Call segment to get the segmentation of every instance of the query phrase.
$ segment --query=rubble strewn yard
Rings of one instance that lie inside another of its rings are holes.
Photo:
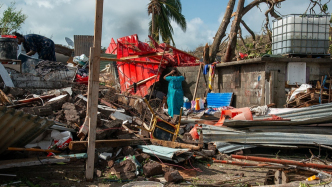
[[[241,18],[252,8],[259,5],[261,1],[253,1],[245,6],[245,0],[239,0],[237,11],[232,14],[236,0],[229,0],[223,20],[212,44],[198,49],[199,57],[190,52],[176,48],[172,37],[173,29],[161,27],[170,22],[154,12],[178,11],[177,18],[173,16],[183,31],[186,27],[185,19],[181,12],[181,1],[151,0],[148,6],[148,15],[152,14],[149,42],[139,40],[137,33],[112,40],[103,52],[101,47],[103,0],[96,0],[94,36],[74,35],[75,41],[65,38],[70,47],[54,44],[52,40],[37,34],[22,35],[16,32],[0,36],[0,186],[27,186],[32,187],[73,186],[126,187],[143,186],[160,187],[164,186],[243,187],[255,186],[276,187],[332,186],[332,97],[331,60],[328,43],[328,31],[330,27],[330,15],[279,15],[274,10],[282,1],[264,1],[270,9],[265,13],[267,32],[258,38]],[[235,17],[228,38],[221,42],[231,17]],[[252,35],[250,39],[243,40],[240,24]],[[277,19],[272,22],[273,30],[269,31],[269,14]],[[309,31],[304,28],[310,28],[320,39],[309,37]],[[320,1],[313,4],[310,13],[317,3],[326,14],[324,7]],[[21,43],[25,51],[20,50],[16,54],[16,49]],[[252,41],[254,45],[247,45],[245,41]],[[159,42],[159,32],[164,43]],[[9,30],[4,26],[0,32]],[[170,11],[168,6],[176,6]],[[255,49],[263,54],[256,54]],[[35,47],[39,43],[41,49]],[[269,40],[263,45],[263,40]],[[38,58],[33,57],[37,52]]]

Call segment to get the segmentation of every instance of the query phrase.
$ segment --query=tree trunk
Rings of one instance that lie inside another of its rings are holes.
[[[235,2],[237,0],[229,0],[224,17],[216,34],[214,38],[214,40],[210,48],[210,57],[209,59],[210,63],[214,62],[217,53],[219,49],[220,43],[222,39],[225,35],[226,30],[231,18],[232,13],[234,8]]]
[[[241,13],[244,7],[244,4],[245,0],[239,0],[237,10],[236,16],[234,20],[233,21],[230,33],[229,41],[226,52],[225,57],[225,62],[230,62],[233,57],[235,56],[234,54],[236,46],[237,40],[237,34],[241,20],[242,18]]]
[[[154,40],[159,42],[160,41],[156,40],[155,29],[155,16],[154,7],[152,10],[152,24],[151,28],[152,26],[151,30],[152,28],[151,33],[152,37]]]
[[[207,42],[204,48],[203,55],[203,60],[204,64],[209,64],[210,63],[209,58],[209,46]]]

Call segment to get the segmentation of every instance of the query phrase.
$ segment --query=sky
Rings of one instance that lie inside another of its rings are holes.
[[[73,35],[94,35],[95,0],[15,0],[17,10],[22,10],[28,17],[20,30],[21,34],[26,34],[33,33],[43,35],[50,38],[57,44],[67,45],[65,37],[73,39]],[[207,43],[212,44],[214,36],[223,18],[228,0],[182,0],[182,13],[185,17],[187,21],[187,29],[185,33],[174,23],[172,23],[174,31],[174,40],[177,48],[188,51],[193,50],[199,46]],[[112,38],[116,39],[127,35],[138,34],[140,40],[144,42],[148,41],[148,23],[151,18],[147,12],[147,5],[150,0],[104,0],[103,24],[102,33],[102,46],[107,48]],[[256,34],[261,34],[262,30],[262,25],[265,18],[264,13],[268,8],[263,2],[259,8],[255,7],[242,18]],[[281,15],[294,14],[303,14],[308,7],[310,0],[285,0],[277,10]],[[0,17],[2,16],[2,12],[8,7],[13,0],[1,0]],[[332,11],[332,2],[327,5],[331,13]],[[246,0],[245,5],[249,4],[253,0]],[[243,28],[243,36],[248,35]],[[229,32],[231,23],[226,31]],[[235,10],[238,8],[236,3]],[[329,0],[321,0],[324,2]]]

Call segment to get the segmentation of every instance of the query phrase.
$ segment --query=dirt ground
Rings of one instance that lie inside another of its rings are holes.
[[[4,177],[0,175],[0,184],[6,184],[17,181],[22,181],[21,184],[12,185],[15,186],[46,187],[51,186],[58,187],[56,186],[71,187],[73,186],[78,187],[92,187],[96,186],[101,187],[119,187],[125,185],[127,182],[107,182],[110,180],[109,176],[104,176],[100,178],[96,177],[94,182],[86,182],[84,178],[85,174],[85,162],[81,160],[74,163],[49,165],[45,165],[25,167],[5,169],[0,170],[0,174],[16,174],[18,177]],[[228,181],[220,185],[234,186],[243,187],[252,185],[255,186],[263,185],[268,171],[270,169],[262,168],[243,168],[240,166],[220,164],[218,163],[212,163],[212,160],[196,159],[193,164],[194,169],[202,171],[197,171],[193,170],[189,162],[184,166],[187,170],[178,169],[182,176],[184,176],[186,182],[179,184],[166,183],[163,185],[167,187],[190,186],[209,186],[209,185],[217,182]],[[294,155],[280,156],[280,158],[300,161],[301,160],[306,159],[305,153],[300,155]],[[268,155],[252,155],[255,156],[263,156],[272,158],[276,158],[276,155],[270,154]],[[161,174],[160,176],[156,176],[153,178],[164,178]],[[243,162],[251,162],[249,161],[237,160]]]
[[[95,182],[84,182],[85,168],[84,162],[77,163],[73,163],[60,165],[45,165],[26,167],[6,169],[0,170],[0,173],[5,174],[16,174],[18,177],[0,177],[0,184],[6,184],[17,181],[22,181],[21,184],[25,184],[28,186],[60,186],[69,187],[73,186],[78,187],[94,187],[92,186],[106,187],[110,186],[115,187],[120,187],[126,183],[114,182],[107,182],[107,177],[99,178],[95,177]],[[198,184],[210,184],[221,181],[237,178],[241,178],[241,181],[252,179],[253,184],[263,184],[267,169],[243,169],[239,166],[216,164],[211,164],[213,162],[202,161],[198,161],[192,165],[197,169],[202,171],[200,172],[189,169],[185,171],[181,170],[181,173],[186,173],[186,175],[193,185]],[[166,184],[165,186],[173,187],[178,186],[184,186],[177,184]],[[240,186],[244,183],[240,182],[236,186]],[[209,168],[208,164],[212,165]],[[259,179],[255,178],[259,177]]]

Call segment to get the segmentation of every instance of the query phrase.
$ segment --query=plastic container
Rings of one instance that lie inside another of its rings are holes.
[[[191,102],[184,102],[183,107],[187,109],[190,109],[191,107]]]
[[[291,15],[287,15],[277,20],[273,20],[272,39],[272,54],[276,55],[281,54],[313,54],[328,55],[329,43],[329,39],[330,15],[307,15],[293,14]]]
[[[0,38],[0,59],[17,59],[17,52],[18,46],[17,39],[15,38]]]
[[[196,100],[195,109],[196,110],[200,110],[200,103],[199,105],[200,101],[199,103],[200,98],[196,98],[195,102]]]

